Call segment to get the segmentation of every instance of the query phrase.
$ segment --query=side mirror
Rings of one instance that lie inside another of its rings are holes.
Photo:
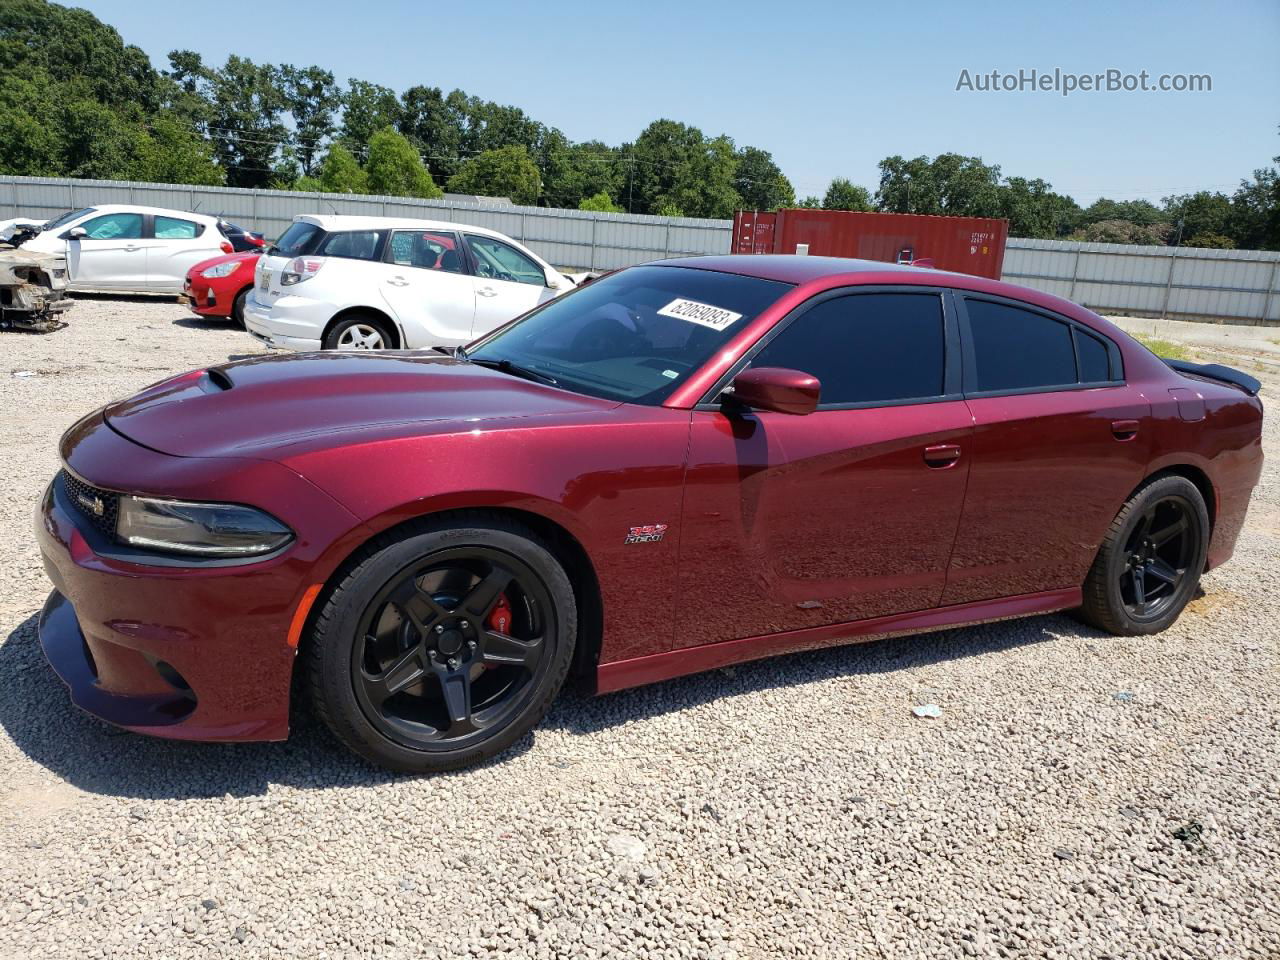
[[[807,415],[815,410],[820,398],[820,382],[816,377],[793,369],[763,367],[746,369],[732,381],[732,396],[736,401],[749,407],[793,415]]]
[[[572,287],[572,282],[567,283],[558,275],[549,271],[546,276],[546,283],[547,287],[553,290],[561,290]]]
[[[85,228],[81,226],[77,226],[67,230],[66,237],[70,239],[82,239],[87,236],[87,232]]]

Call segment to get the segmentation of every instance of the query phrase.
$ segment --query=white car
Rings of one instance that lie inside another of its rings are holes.
[[[181,293],[188,268],[201,261],[233,250],[231,242],[222,234],[215,216],[143,206],[111,204],[72,210],[43,224],[39,233],[21,243],[23,249],[66,256],[70,290],[154,293]]]
[[[449,222],[357,216],[299,216],[258,262],[254,289],[244,307],[245,329],[268,345],[297,350],[413,348],[460,345],[573,288],[574,282],[517,242],[495,231]]]

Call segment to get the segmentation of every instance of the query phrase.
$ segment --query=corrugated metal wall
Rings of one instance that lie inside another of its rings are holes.
[[[296,214],[327,213],[418,218],[461,222],[498,230],[522,242],[556,266],[574,269],[607,270],[668,256],[727,253],[732,221],[588,213],[580,211],[518,206],[493,206],[387,197],[47,178],[0,177],[0,219],[27,217],[40,222],[64,211],[90,205],[128,203],[216,214],[273,238],[283,232]]]
[[[0,177],[0,219],[18,216],[40,221],[75,207],[107,203],[133,203],[218,214],[275,238],[297,214],[310,212],[412,217],[461,222],[497,229],[521,241],[560,268],[605,270],[669,256],[729,253],[733,221],[587,213],[582,211],[513,206],[490,206],[399,198],[47,178]],[[1002,279],[1069,298],[1099,312],[1234,322],[1280,324],[1280,252],[1217,250],[1101,244],[1009,238]]]

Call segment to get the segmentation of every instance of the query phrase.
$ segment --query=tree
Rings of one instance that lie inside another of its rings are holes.
[[[1174,223],[1183,222],[1183,238],[1206,237],[1212,235],[1224,237],[1229,233],[1233,212],[1231,199],[1222,193],[1205,191],[1200,191],[1193,194],[1165,197],[1163,201],[1164,219]],[[1206,244],[1190,244],[1201,247]]]
[[[659,198],[659,206],[669,205],[682,210],[684,216],[714,218],[729,218],[741,205],[741,198],[734,187],[736,160],[733,142],[728,137],[722,136],[702,143],[690,149],[676,166],[669,190]]]
[[[290,65],[281,67],[281,81],[285,107],[293,118],[293,149],[305,176],[311,174],[314,161],[324,143],[336,130],[335,115],[342,103],[342,94],[332,73],[315,66],[300,68]]]
[[[795,204],[794,188],[774,161],[770,153],[756,147],[746,146],[737,152],[734,187],[741,199],[742,206],[747,209],[772,211]]]
[[[414,86],[404,92],[397,127],[424,156],[429,170],[437,181],[443,182],[458,171],[467,120],[467,97],[457,89],[446,96],[439,87]]]
[[[447,185],[450,192],[488,196],[506,196],[516,204],[531,205],[537,202],[541,184],[539,172],[523,144],[513,144],[499,149],[488,150],[466,161],[457,174],[450,178]]]
[[[583,199],[578,203],[578,209],[584,211],[611,213],[621,213],[625,212],[624,208],[614,203],[608,193],[602,192]]]
[[[340,143],[335,142],[331,144],[319,168],[319,176],[316,180],[316,189],[323,192],[360,194],[368,192],[368,177],[351,152]]]
[[[351,79],[343,98],[343,105],[340,136],[347,148],[357,157],[366,156],[370,141],[377,132],[387,127],[397,127],[401,119],[401,106],[395,92],[389,88],[357,79]]]
[[[822,201],[819,197],[811,195],[807,195],[798,202],[797,206],[806,209],[820,209],[822,206]]]
[[[370,193],[393,196],[406,196],[430,199],[442,196],[442,191],[434,182],[417,152],[405,137],[389,126],[371,136],[368,146],[368,160],[364,168],[368,179],[367,188]]]
[[[90,99],[77,99],[62,105],[59,111],[61,166],[68,176],[89,179],[131,179],[136,171],[136,159],[144,133],[140,126],[125,119],[105,105]]]
[[[856,185],[846,178],[835,178],[829,186],[822,201],[822,209],[867,212],[873,209],[871,194],[866,188]]]
[[[233,186],[264,187],[277,178],[276,163],[281,147],[289,140],[289,132],[280,117],[287,105],[279,68],[231,55],[221,70],[205,67],[198,56],[187,51],[176,51],[170,54],[171,71],[169,77],[181,88],[206,101],[207,133],[213,144],[215,158],[226,172],[228,183]]]
[[[164,183],[212,185],[216,186],[225,184],[225,172],[214,161],[211,145],[172,114],[160,114],[152,119],[148,129],[138,144],[134,177],[142,181]]]
[[[1041,179],[1029,180],[1011,176],[1000,189],[1000,215],[1009,221],[1011,236],[1051,239],[1064,237],[1081,224],[1082,211],[1072,198],[1053,192],[1050,184]]]
[[[583,200],[601,193],[614,197],[620,197],[626,179],[618,150],[598,141],[588,141],[572,145],[560,130],[548,130],[542,146],[544,159],[541,164],[543,186],[540,202],[546,206],[574,208]]]
[[[1253,180],[1243,180],[1232,199],[1232,236],[1240,247],[1252,249],[1273,250],[1280,249],[1280,163],[1280,155],[1273,159],[1274,166],[1255,170]]]
[[[622,152],[629,164],[625,188],[619,195],[631,213],[655,213],[664,202],[676,203],[671,198],[675,189],[678,169],[687,164],[691,154],[703,148],[704,140],[700,130],[675,121],[663,119],[650,123],[632,145],[624,145]]]
[[[682,217],[686,216],[685,212],[675,203],[668,201],[661,201],[653,215],[665,217]]]
[[[1167,214],[1147,200],[1117,201],[1106,198],[1100,198],[1083,211],[1082,219],[1085,224],[1091,224],[1103,221],[1126,221],[1141,226],[1147,226],[1167,220]]]
[[[887,212],[958,216],[994,217],[1000,214],[1000,167],[984,164],[981,158],[948,153],[931,159],[923,155],[908,161],[899,156],[888,157],[880,163],[881,179],[876,198],[876,207]]]

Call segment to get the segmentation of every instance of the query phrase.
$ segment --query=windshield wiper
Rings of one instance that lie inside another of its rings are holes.
[[[480,358],[466,358],[472,362],[485,367],[533,381],[557,387],[558,381],[554,378],[530,368],[518,365],[507,359],[495,360]]]

